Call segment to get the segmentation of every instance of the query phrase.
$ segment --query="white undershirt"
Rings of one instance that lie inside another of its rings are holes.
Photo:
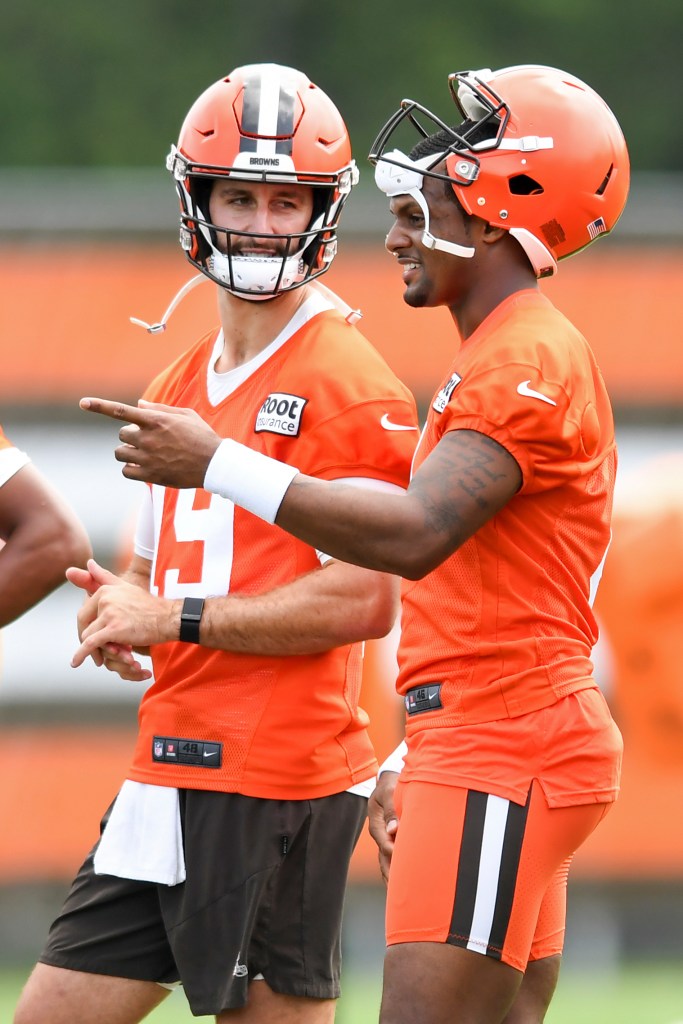
[[[216,372],[215,365],[223,351],[225,343],[223,329],[219,331],[215,342],[207,373],[207,391],[210,404],[215,407],[231,394],[276,352],[313,317],[320,313],[334,308],[332,303],[317,291],[313,291],[301,305],[277,337],[249,361],[223,373]]]
[[[0,449],[0,486],[2,486],[21,469],[31,461],[28,455],[24,452],[14,447]]]

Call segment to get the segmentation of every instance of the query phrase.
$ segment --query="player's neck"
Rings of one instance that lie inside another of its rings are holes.
[[[218,290],[218,308],[225,341],[223,351],[216,364],[216,372],[226,372],[251,360],[272,342],[281,332],[308,295],[307,285],[290,292],[286,292],[274,299],[265,301],[251,301],[240,299],[223,289]]]
[[[497,307],[510,297],[518,292],[530,289],[537,290],[538,284],[534,273],[525,261],[523,265],[508,267],[498,273],[492,272],[487,275],[482,275],[463,298],[461,302],[450,307],[450,311],[462,339],[467,340]]]

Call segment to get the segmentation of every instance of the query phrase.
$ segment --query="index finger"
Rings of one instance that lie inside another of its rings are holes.
[[[148,410],[118,402],[94,397],[83,397],[79,403],[79,407],[84,410],[107,416],[114,419],[123,420],[141,426],[148,424],[153,417]]]

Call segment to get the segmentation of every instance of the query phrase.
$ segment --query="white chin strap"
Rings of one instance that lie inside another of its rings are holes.
[[[410,195],[420,206],[423,212],[425,220],[425,227],[421,240],[424,247],[431,250],[436,249],[463,258],[472,258],[476,250],[472,247],[467,247],[435,237],[429,230],[429,211],[428,206],[420,189],[409,189],[406,194]]]
[[[424,247],[430,250],[436,249],[463,258],[473,258],[476,249],[435,237],[429,230],[430,221],[429,208],[422,192],[424,179],[423,170],[430,168],[440,161],[436,154],[413,161],[399,150],[393,150],[377,163],[375,169],[375,183],[389,198],[404,194],[408,195],[418,203],[424,215],[425,225],[421,240]]]
[[[200,284],[209,280],[204,274],[200,273],[193,277],[181,287],[172,300],[159,322],[149,323],[139,318],[133,317],[129,317],[130,322],[136,325],[143,327],[149,334],[156,334],[165,331],[169,319],[176,307],[193,288]]]

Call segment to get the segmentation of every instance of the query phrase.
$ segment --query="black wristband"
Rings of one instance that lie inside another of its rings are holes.
[[[200,643],[200,622],[205,602],[203,598],[186,597],[183,601],[180,623],[180,628],[179,641],[198,644]]]

